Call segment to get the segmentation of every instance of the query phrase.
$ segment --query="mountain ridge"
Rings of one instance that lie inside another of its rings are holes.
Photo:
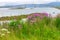
[[[0,8],[13,8],[22,7],[29,8],[40,7],[60,7],[60,2],[50,2],[52,3],[42,4],[15,4],[17,5],[13,4],[12,6],[12,2],[9,6],[9,4],[5,4],[4,6],[0,6]]]

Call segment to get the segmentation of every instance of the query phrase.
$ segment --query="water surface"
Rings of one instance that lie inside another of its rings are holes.
[[[23,9],[14,9],[4,8],[0,8],[0,17],[8,16],[12,16],[23,15],[32,13],[39,12],[37,13],[46,12],[48,13],[53,15],[51,16],[54,16],[58,14],[59,12],[60,14],[60,10],[55,8],[47,7],[40,7],[42,8],[37,8],[27,9],[29,8]]]

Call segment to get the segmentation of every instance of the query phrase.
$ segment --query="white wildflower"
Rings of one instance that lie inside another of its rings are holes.
[[[10,32],[9,33],[8,29],[3,28],[1,29],[0,30],[0,35],[1,37],[6,35],[6,33],[9,34]]]
[[[10,33],[8,30],[7,33]]]
[[[23,18],[23,20],[22,18],[20,22],[22,23],[26,23],[28,19],[29,18]]]
[[[9,31],[7,29],[3,28],[0,30],[5,31]]]
[[[5,36],[5,34],[1,34],[1,38],[3,36]]]

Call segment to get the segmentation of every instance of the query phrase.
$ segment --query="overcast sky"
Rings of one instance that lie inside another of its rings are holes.
[[[9,3],[10,2],[15,3],[16,2],[22,4],[42,4],[47,3],[54,2],[58,1],[59,3],[60,0],[0,0],[0,5],[5,5],[3,4],[8,2]]]

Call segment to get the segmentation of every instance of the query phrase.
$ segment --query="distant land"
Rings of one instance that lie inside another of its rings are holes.
[[[8,3],[3,6],[0,6],[0,8],[31,8],[42,7],[59,7],[60,9],[60,2],[50,2],[52,3],[42,4],[19,4],[15,5],[14,3],[13,6],[11,2],[11,4],[8,4]]]

